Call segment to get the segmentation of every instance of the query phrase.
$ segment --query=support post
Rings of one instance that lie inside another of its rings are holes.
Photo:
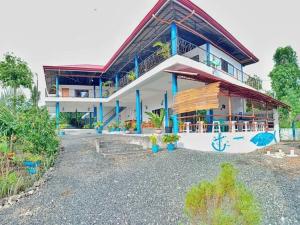
[[[143,121],[143,102],[141,101],[140,107],[141,119],[141,124]]]
[[[117,91],[119,88],[119,76],[117,73],[115,76],[115,90]]]
[[[59,97],[59,77],[57,74],[56,79],[56,97]]]
[[[169,127],[169,120],[168,105],[168,94],[166,90],[164,97],[164,103],[165,117],[165,128]]]
[[[211,47],[210,43],[206,43],[206,63],[209,67],[210,65],[210,56],[211,52],[210,54],[211,48]]]
[[[228,100],[228,104],[229,110],[228,108],[229,112],[229,130],[232,131],[233,130],[232,125],[232,107],[231,96],[229,92]]]
[[[58,102],[56,102],[56,128],[59,129],[59,124],[60,110],[60,103]]]
[[[175,99],[175,97],[178,91],[178,85],[177,78],[176,74],[172,74],[172,91],[173,99]],[[173,116],[173,133],[177,134],[179,131],[178,117],[175,113]],[[174,103],[174,100],[173,101]]]
[[[136,78],[136,80],[139,76],[139,70],[138,57],[136,56],[135,55],[134,62],[135,67],[134,70]]]
[[[268,129],[269,123],[268,125],[269,121],[268,108],[268,103],[266,103],[266,131],[268,131]]]
[[[211,109],[209,110],[207,110],[206,115],[206,119],[207,123],[211,126],[208,126],[208,132],[212,132],[213,128],[212,126],[214,118],[213,120],[213,110]]]
[[[177,50],[178,36],[178,32],[177,25],[174,21],[171,25],[171,55],[173,56],[177,54]]]
[[[89,112],[89,127],[91,130],[92,126],[92,112]]]
[[[94,83],[93,88],[93,93],[95,99],[96,97],[96,88]]]
[[[119,115],[120,111],[119,100],[116,100],[116,110],[115,108],[116,112],[116,122],[118,125],[119,121]]]
[[[100,102],[99,107],[99,120],[102,124],[103,122],[103,104],[104,103]],[[101,77],[99,80],[99,96],[100,98],[104,97],[102,95],[103,87],[103,83]]]
[[[136,120],[137,134],[141,134],[141,120],[140,122],[141,117],[140,112],[141,114],[140,109],[140,91],[138,90],[136,90]]]

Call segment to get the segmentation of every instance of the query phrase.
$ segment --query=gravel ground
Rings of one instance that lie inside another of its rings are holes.
[[[264,224],[289,224],[293,225],[300,224],[299,210],[300,206],[300,181],[299,176],[289,176],[281,171],[275,170],[267,165],[264,158],[260,154],[237,155],[206,153],[178,149],[174,153],[161,152],[156,155],[148,155],[127,159],[106,159],[94,151],[94,135],[85,134],[81,135],[68,135],[63,138],[65,149],[61,154],[56,164],[53,176],[40,190],[31,196],[22,200],[9,208],[0,211],[0,224],[28,224],[32,225],[53,224],[89,224],[102,224],[106,225],[127,224],[177,224],[185,221],[183,207],[185,194],[190,186],[206,179],[211,180],[218,174],[220,162],[231,162],[240,170],[239,178],[254,192],[262,206],[264,215]]]

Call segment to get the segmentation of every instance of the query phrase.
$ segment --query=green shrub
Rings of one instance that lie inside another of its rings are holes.
[[[237,170],[230,164],[226,163],[221,165],[221,172],[215,181],[211,182],[204,181],[198,185],[192,187],[186,194],[185,207],[185,211],[192,224],[215,225],[258,225],[261,221],[261,217],[260,208],[253,195],[246,188],[243,184],[237,182],[236,180]]]
[[[180,137],[176,134],[167,134],[163,135],[162,139],[163,143],[167,144],[172,143],[174,143],[178,141]]]
[[[26,186],[26,185],[25,181],[23,177],[18,175],[16,172],[11,172],[7,174],[0,177],[0,198],[6,197],[7,196],[16,194],[20,191],[24,190]]]
[[[152,144],[153,145],[157,145],[157,141],[158,141],[157,135],[151,135],[150,137],[150,141]]]

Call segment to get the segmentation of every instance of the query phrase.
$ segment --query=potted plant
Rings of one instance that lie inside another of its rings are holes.
[[[128,74],[128,80],[131,82],[135,80],[136,79],[136,75],[134,71],[132,69]]]
[[[148,115],[151,122],[155,128],[155,133],[160,134],[162,133],[162,129],[161,128],[162,126],[165,113],[165,112],[162,108],[160,111],[160,114],[156,114],[152,112],[146,112],[147,116]]]
[[[171,56],[170,51],[170,45],[169,43],[165,43],[158,41],[154,43],[153,46],[154,47],[158,47],[159,49],[156,53],[156,55],[160,56],[164,59],[166,59],[170,57]]]
[[[97,121],[94,125],[95,128],[97,133],[100,134],[102,134],[103,127],[103,123],[101,121]]]
[[[115,131],[121,131],[120,124],[120,122],[116,122],[113,124],[114,126]]]
[[[114,130],[114,126],[115,125],[112,124],[108,125],[108,130],[109,132],[113,132]]]
[[[167,144],[167,150],[169,151],[173,151],[175,148],[175,143],[179,140],[179,136],[176,134],[166,134],[164,135],[163,135],[162,139],[163,143]]]
[[[131,127],[131,125],[130,121],[126,121],[128,122],[125,122],[124,127],[126,133],[130,133],[130,131],[129,131]]]
[[[36,174],[37,172],[37,167],[39,167],[40,166],[42,161],[42,157],[39,155],[27,154],[29,155],[26,155],[24,162],[23,160],[23,165],[27,167],[27,172],[32,175],[32,174]]]
[[[152,151],[153,153],[157,153],[159,150],[159,145],[157,144],[158,140],[158,139],[157,135],[154,135],[154,134],[150,136],[150,141],[152,145]]]

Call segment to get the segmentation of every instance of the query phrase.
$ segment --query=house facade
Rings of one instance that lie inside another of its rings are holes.
[[[261,92],[262,82],[258,77],[249,75],[244,72],[244,67],[258,62],[258,58],[222,26],[204,11],[189,0],[159,0],[156,4],[112,57],[104,66],[90,65],[44,66],[44,70],[47,88],[45,101],[50,113],[56,116],[57,128],[60,122],[60,113],[78,113],[90,124],[96,121],[101,121],[105,131],[110,124],[130,122],[135,124],[135,134],[153,133],[153,124],[149,123],[147,112],[161,113],[161,109],[165,110],[164,128],[171,128],[173,133],[180,133],[181,139],[178,145],[188,148],[205,150],[239,152],[241,141],[249,144],[245,152],[271,144],[279,140],[277,107],[287,107],[282,103]]]

